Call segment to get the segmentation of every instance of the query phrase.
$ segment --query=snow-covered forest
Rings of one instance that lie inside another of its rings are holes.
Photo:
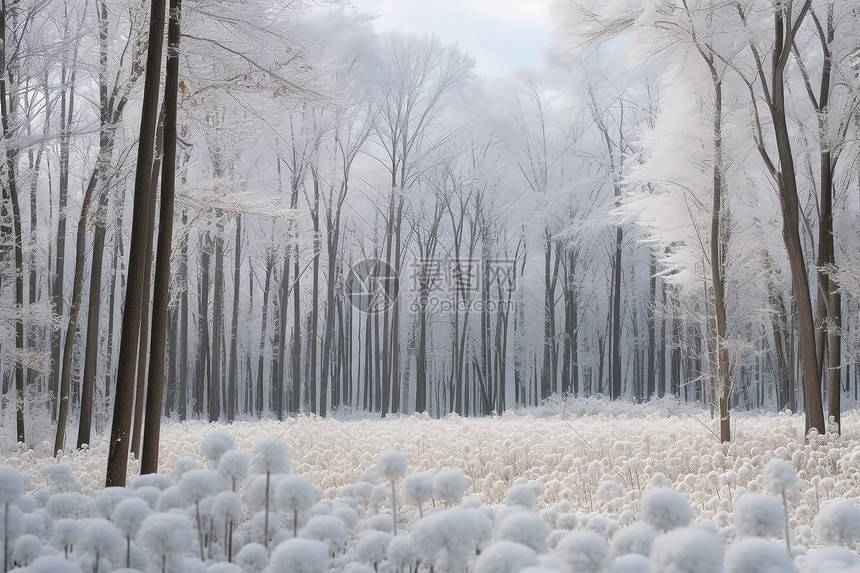
[[[128,475],[166,471],[161,423],[173,429],[220,424],[402,415],[418,420],[516,416],[540,407],[565,420],[567,406],[596,400],[605,408],[672,404],[693,415],[721,455],[755,418],[744,412],[795,413],[795,442],[852,439],[841,417],[860,399],[860,145],[860,0],[553,0],[550,10],[552,30],[542,64],[490,78],[477,73],[472,55],[439,39],[377,29],[372,16],[338,0],[0,0],[0,453],[26,473],[39,474],[27,456],[101,456],[102,486],[125,486]],[[619,527],[641,518],[659,531],[670,529],[645,518],[643,484],[626,483],[613,465],[576,503],[602,502]],[[809,534],[818,508],[818,487],[783,537],[810,546],[845,537]],[[203,539],[199,503],[191,539],[209,563],[229,554],[227,532]],[[574,500],[511,471],[490,488],[498,495],[522,477],[547,507]],[[735,502],[725,507],[716,483],[716,501],[695,498],[694,516],[726,527]],[[0,473],[0,504],[31,514],[17,490],[18,475]],[[437,569],[498,571],[519,549],[506,548],[496,565],[446,561]],[[732,497],[766,470],[763,450],[727,492]],[[83,490],[67,467],[54,468],[53,494]],[[196,474],[200,483],[183,508],[215,496],[214,474]],[[380,484],[400,480],[401,458],[390,455]],[[604,551],[592,538],[568,542],[572,552]],[[768,455],[798,464],[811,459],[772,447]],[[834,528],[843,533],[860,517],[848,511]],[[857,500],[857,490],[828,488],[833,497]],[[266,552],[278,533],[259,535]],[[261,506],[243,498],[252,520]],[[664,511],[687,511],[669,497]],[[357,510],[376,513],[384,499]],[[656,486],[678,484],[682,471]]]

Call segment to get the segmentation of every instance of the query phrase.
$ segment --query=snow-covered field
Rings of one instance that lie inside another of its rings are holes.
[[[595,400],[575,401],[484,419],[408,417],[381,419],[301,417],[284,421],[243,421],[228,425],[168,423],[163,427],[161,477],[132,478],[130,488],[101,490],[107,446],[101,442],[88,451],[67,453],[57,460],[3,443],[0,470],[0,510],[8,507],[7,525],[0,532],[8,546],[8,571],[188,571],[235,572],[398,571],[549,572],[842,573],[860,573],[860,410],[845,413],[842,434],[803,439],[803,417],[794,415],[735,414],[734,443],[722,446],[713,433],[714,424],[706,411],[664,400],[640,406]],[[392,517],[391,481],[397,492],[396,524]]]

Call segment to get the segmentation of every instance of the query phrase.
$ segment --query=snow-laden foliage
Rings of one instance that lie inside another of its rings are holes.
[[[854,474],[860,449],[854,425],[843,426],[843,435],[802,438],[802,420],[786,415],[744,419],[744,425],[768,427],[770,434],[746,435],[736,443],[719,445],[682,417],[603,412],[568,420],[517,415],[491,420],[401,418],[373,423],[299,418],[286,434],[254,452],[258,434],[273,433],[267,423],[235,423],[232,442],[226,434],[207,444],[233,444],[209,464],[200,439],[197,451],[180,449],[190,437],[173,435],[167,425],[164,467],[179,478],[146,476],[134,479],[130,488],[95,489],[85,477],[87,456],[64,455],[61,461],[47,460],[41,472],[36,457],[21,453],[0,469],[8,496],[9,524],[0,532],[8,542],[8,564],[22,573],[41,570],[214,572],[351,571],[405,572],[520,571],[524,573],[657,573],[848,573],[858,568],[858,492]],[[292,473],[253,473],[254,458],[275,441],[285,444],[268,461],[270,470],[283,470],[287,450],[293,453]],[[379,463],[386,452],[400,452],[393,464]],[[791,539],[790,554],[782,540],[786,527]],[[393,480],[398,507],[390,507]],[[339,446],[348,435],[354,447]],[[788,524],[782,505],[787,492]],[[404,465],[414,471],[399,478]],[[576,428],[575,440],[564,432]],[[432,443],[443,428],[447,435]],[[265,512],[268,482],[269,512]],[[424,441],[417,449],[411,439]]]
[[[776,498],[763,494],[749,494],[744,495],[737,500],[734,507],[734,522],[740,533],[749,536],[767,537],[768,536],[779,537],[783,535],[785,524],[784,510]]]

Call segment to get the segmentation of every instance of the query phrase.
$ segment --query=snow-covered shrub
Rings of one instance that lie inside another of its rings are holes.
[[[609,555],[616,558],[623,555],[632,554],[638,554],[647,557],[650,555],[652,544],[659,534],[657,530],[649,524],[640,521],[629,526],[621,529],[614,534],[609,545]]]
[[[796,571],[793,563],[782,546],[765,539],[754,537],[739,540],[728,547],[725,557],[725,563],[726,571],[733,573],[792,573]]]
[[[827,501],[822,504],[818,514],[815,518],[813,524],[815,534],[822,543],[838,545],[849,545],[860,540],[860,507],[848,499],[841,498]]]
[[[281,440],[271,436],[258,439],[253,450],[253,469],[255,473],[264,474],[285,474],[290,472],[290,462],[287,444]]]
[[[396,482],[406,476],[408,461],[406,456],[401,452],[392,450],[380,453],[376,464],[378,475],[390,482],[391,492],[390,496],[391,502],[393,526],[393,531],[396,536],[397,532],[397,517],[398,511],[396,495]]]
[[[277,506],[282,510],[291,514],[294,535],[298,530],[299,513],[308,510],[318,502],[320,495],[320,491],[306,476],[286,475],[278,483],[275,494]]]
[[[388,561],[400,571],[411,571],[418,561],[418,555],[412,537],[408,535],[402,535],[391,538],[386,552]]]
[[[41,539],[34,535],[30,534],[24,534],[16,539],[11,552],[11,562],[20,567],[25,567],[43,554],[56,555],[56,551],[52,548],[43,546]]]
[[[657,537],[653,542],[649,560],[652,570],[657,573],[723,573],[723,545],[717,536],[698,527],[691,526],[674,529]]]
[[[143,522],[152,512],[148,504],[142,499],[132,497],[121,500],[114,508],[110,517],[111,521],[122,533],[126,538],[126,567],[130,567],[131,551],[131,540],[136,536],[139,529]]]
[[[505,496],[505,504],[509,506],[519,506],[531,511],[535,511],[537,504],[537,496],[533,487],[528,484],[517,484],[508,489]]]
[[[780,537],[784,534],[785,522],[784,509],[776,498],[763,494],[753,494],[749,493],[742,496],[734,503],[734,522],[739,532],[743,535],[761,537],[773,536]]]
[[[54,522],[50,542],[57,549],[64,552],[67,558],[82,534],[84,523],[80,521],[70,518],[64,518]]]
[[[192,470],[200,469],[199,463],[191,457],[184,456],[179,458],[174,462],[173,471],[173,479],[174,483],[178,483],[185,472]]]
[[[224,432],[214,432],[202,438],[201,445],[201,451],[204,456],[210,463],[210,468],[218,467],[218,463],[222,455],[234,447],[235,440],[232,434]]]
[[[670,488],[662,487],[656,487],[646,491],[641,500],[642,521],[646,522],[661,531],[667,531],[689,525],[693,517],[693,513],[687,498],[682,494]]]
[[[294,538],[280,543],[273,552],[266,573],[328,573],[329,567],[328,547],[322,542],[309,539]]]
[[[408,475],[404,480],[403,487],[404,492],[407,502],[417,505],[419,512],[419,516],[423,517],[423,504],[430,500],[433,496],[433,488],[435,473],[429,472],[419,472]]]
[[[610,501],[622,495],[623,491],[620,485],[615,481],[611,479],[606,479],[601,481],[598,487],[596,494],[596,498],[606,501]]]
[[[155,487],[162,491],[175,484],[170,477],[162,474],[152,473],[150,474],[143,474],[136,477],[132,480],[130,488],[133,492],[144,487]]]
[[[597,573],[602,571],[607,555],[607,547],[605,539],[596,533],[585,531],[577,531],[567,535],[559,541],[557,551],[572,570],[584,573]]]
[[[162,494],[162,490],[154,486],[142,486],[132,490],[132,497],[139,498],[146,502],[149,507],[154,510],[158,505],[160,498]]]
[[[250,455],[240,450],[232,449],[223,453],[218,460],[217,468],[219,472],[231,485],[232,491],[237,491],[238,484],[245,478],[250,467]]]
[[[316,515],[310,519],[300,531],[298,536],[303,538],[312,539],[326,543],[329,549],[330,554],[337,554],[341,552],[345,549],[347,538],[347,532],[345,524],[340,518],[329,515]]]
[[[102,559],[107,559],[109,563],[117,563],[123,560],[120,557],[124,555],[125,541],[121,532],[112,522],[102,518],[93,518],[88,520],[78,544],[79,550],[87,554],[95,572],[99,571],[99,565]]]
[[[608,569],[608,573],[652,573],[648,558],[642,555],[634,553],[630,553],[616,558],[610,562]]]
[[[508,514],[502,518],[496,526],[495,539],[513,541],[529,547],[536,553],[545,553],[548,549],[547,543],[548,529],[544,520],[538,515],[529,511],[520,510]]]
[[[269,562],[269,555],[268,551],[263,545],[256,543],[248,543],[242,547],[236,555],[235,559],[235,563],[239,565],[248,573],[260,573],[266,568]]]
[[[109,519],[116,505],[124,499],[131,496],[130,490],[123,487],[106,487],[95,496],[93,503],[93,508],[96,515],[105,519]]]
[[[354,547],[353,551],[355,559],[360,562],[375,567],[386,558],[388,545],[393,537],[390,533],[372,530],[364,533],[359,537]]]
[[[194,528],[189,520],[185,515],[174,513],[155,513],[148,516],[141,525],[137,534],[137,541],[151,553],[157,563],[162,566],[158,569],[163,573],[168,572],[168,566],[174,564],[178,567],[183,557],[192,552],[196,544],[196,536]]]
[[[527,567],[538,564],[538,558],[534,551],[527,546],[511,541],[504,540],[491,544],[476,560],[473,568],[474,573],[515,573]]]
[[[460,503],[470,483],[469,478],[465,476],[461,470],[457,469],[452,469],[439,472],[434,475],[433,484],[433,498],[444,503],[447,507]]]
[[[413,526],[411,536],[423,563],[435,563],[442,567],[462,568],[467,566],[469,558],[488,541],[492,534],[492,522],[488,516],[478,509],[451,508],[437,511],[427,515]]]
[[[200,501],[214,494],[218,489],[218,474],[211,470],[197,469],[192,469],[183,473],[177,484],[184,497],[194,503],[198,535],[198,540],[201,562],[204,558],[203,556],[204,546],[204,527],[200,507]]]
[[[833,546],[818,549],[804,559],[800,565],[799,569],[799,573],[855,573],[860,567],[860,556],[855,552],[843,547]]]
[[[765,465],[764,472],[764,482],[768,492],[774,495],[789,495],[801,487],[803,483],[799,478],[795,469],[790,463],[784,460],[773,458]]]
[[[53,485],[52,490],[58,492],[80,492],[84,486],[75,478],[72,468],[68,463],[57,463],[44,466],[40,469],[40,474],[50,480]]]

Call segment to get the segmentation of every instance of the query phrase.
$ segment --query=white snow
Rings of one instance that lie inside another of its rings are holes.
[[[860,450],[855,413],[847,412],[842,436],[823,436],[807,442],[795,430],[803,420],[785,415],[744,419],[743,425],[763,424],[768,433],[736,432],[736,442],[722,446],[686,423],[685,417],[600,413],[569,421],[513,413],[496,420],[430,420],[413,416],[373,422],[298,418],[280,438],[257,439],[259,435],[279,435],[268,422],[238,422],[229,427],[184,423],[181,440],[166,423],[164,469],[174,468],[175,482],[163,474],[137,477],[129,488],[101,488],[93,482],[96,445],[83,456],[71,451],[54,460],[19,451],[0,467],[0,492],[8,501],[8,528],[0,530],[16,573],[62,570],[116,572],[129,565],[134,572],[158,571],[230,573],[292,570],[325,571],[412,571],[443,573],[489,571],[631,573],[859,573],[860,507],[854,478]],[[775,539],[785,535],[784,492],[788,502],[792,555]],[[431,446],[426,442],[442,428],[456,428]],[[202,433],[215,430],[220,436],[207,441],[205,455]],[[269,470],[269,516],[264,515],[267,474]],[[396,513],[391,511],[392,481],[399,500]],[[421,435],[420,450],[406,438]],[[232,527],[232,564],[226,560]],[[577,435],[565,435],[568,424],[576,424]],[[183,449],[193,437],[197,450]],[[297,539],[291,523],[299,516]]]

